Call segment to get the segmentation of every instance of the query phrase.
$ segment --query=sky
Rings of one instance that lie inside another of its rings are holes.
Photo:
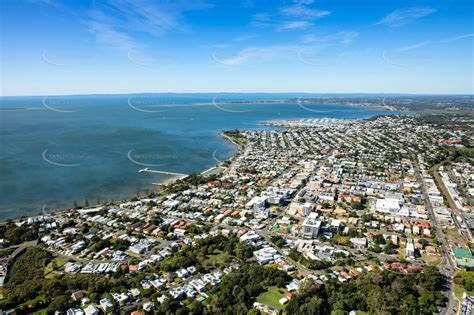
[[[157,92],[274,92],[472,94],[474,89],[474,43],[473,0],[406,1],[402,0],[240,0],[176,0],[172,1],[122,0],[1,0],[0,5],[0,95],[7,96],[85,94],[111,94]]]

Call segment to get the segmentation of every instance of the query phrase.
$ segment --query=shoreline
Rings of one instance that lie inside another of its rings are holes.
[[[53,215],[64,212],[74,210],[83,210],[92,208],[105,207],[101,204],[92,204],[87,207],[80,207],[76,209],[72,208],[63,208],[52,210],[44,211],[43,213],[31,214],[26,214],[16,218],[5,218],[0,220],[0,226],[7,224],[8,221],[16,222],[21,221],[27,218],[42,216]],[[189,174],[185,176],[170,176],[164,180],[155,182],[151,182],[149,188],[155,189],[160,186],[166,189],[170,185],[174,184],[177,180],[181,180],[187,178],[192,174]],[[236,146],[237,148],[236,152],[228,158],[225,161],[232,159],[239,153],[240,148],[240,144],[236,143],[232,138],[224,134],[224,132],[220,132],[219,135],[225,140],[230,142]],[[201,172],[197,172],[195,173],[204,176],[208,176],[213,174],[207,174],[218,168],[225,168],[220,165],[224,162],[222,161]],[[127,197],[114,201],[114,203],[131,201],[132,199],[137,198],[137,196]],[[84,202],[88,199],[86,198],[78,202]],[[138,197],[140,198],[147,198],[146,197]],[[158,192],[153,191],[154,194]],[[146,190],[142,191],[145,192]]]
[[[227,135],[223,132],[222,131],[219,135],[226,140],[230,142],[236,146],[238,148],[236,149],[241,149],[242,144],[235,142],[235,140],[231,137]],[[238,153],[238,151],[235,152]]]

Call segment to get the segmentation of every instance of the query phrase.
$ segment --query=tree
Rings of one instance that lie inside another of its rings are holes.
[[[286,307],[286,311],[288,315],[299,314],[330,314],[330,307],[324,287],[317,284],[312,281],[307,281],[299,291],[300,293],[290,300]]]
[[[255,264],[245,264],[238,270],[230,273],[222,278],[222,282],[217,286],[212,289],[208,303],[211,313],[226,314],[245,314],[250,310],[253,303],[258,295],[265,291],[265,288],[272,286],[284,286],[290,279],[287,273],[272,267],[265,267]]]
[[[330,280],[320,287],[309,281],[303,284],[297,295],[288,303],[286,310],[288,314],[318,314],[323,313],[346,314],[352,310],[358,310],[373,314],[429,314],[436,313],[438,307],[444,302],[440,290],[442,282],[442,276],[437,269],[428,267],[424,273],[419,273],[403,275],[387,271],[364,274],[352,279],[345,283],[341,283],[336,280]]]
[[[418,241],[423,247],[423,248],[427,246],[429,243],[426,239],[419,239],[419,241]]]
[[[385,245],[384,249],[384,253],[388,255],[389,254],[392,252],[393,242],[390,240],[388,240]]]
[[[52,301],[48,307],[48,313],[53,313],[56,311],[66,311],[71,305],[71,301],[68,296],[64,295],[61,295],[54,297]]]
[[[240,242],[236,245],[235,249],[235,253],[236,257],[240,259],[240,260],[244,260],[253,256],[253,251],[252,247],[245,242]]]
[[[386,243],[384,238],[382,234],[375,234],[377,235],[373,235],[372,239],[374,243],[378,245],[383,244],[385,244]]]
[[[454,279],[454,282],[459,285],[461,285],[465,289],[469,291],[472,291],[474,287],[474,272],[472,271],[466,271],[460,270],[456,275]]]
[[[276,235],[274,235],[270,237],[270,241],[276,245],[277,247],[281,248],[285,245],[286,241],[282,236]]]

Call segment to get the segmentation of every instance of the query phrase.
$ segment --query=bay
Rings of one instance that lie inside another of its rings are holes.
[[[0,220],[42,213],[43,209],[51,210],[71,207],[75,201],[81,206],[87,199],[91,205],[106,200],[117,200],[132,197],[155,189],[152,183],[167,181],[170,176],[137,172],[146,167],[156,170],[188,174],[205,170],[235,153],[235,147],[220,137],[220,131],[232,129],[269,129],[261,123],[265,120],[320,117],[343,118],[364,118],[387,113],[380,108],[327,104],[307,104],[300,106],[296,103],[261,103],[262,100],[273,100],[297,98],[298,94],[171,94],[158,94],[12,97],[0,97]],[[235,104],[242,101],[250,103]]]

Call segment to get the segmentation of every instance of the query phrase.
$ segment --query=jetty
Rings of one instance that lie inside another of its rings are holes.
[[[173,176],[186,177],[190,175],[186,174],[171,172],[163,171],[153,170],[146,168],[145,169],[141,169],[140,168],[139,173],[152,173],[164,175],[169,175]]]

